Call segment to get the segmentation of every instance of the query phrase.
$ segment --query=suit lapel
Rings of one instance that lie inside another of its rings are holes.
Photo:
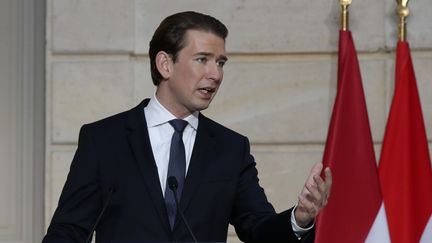
[[[128,127],[130,131],[128,138],[139,168],[155,207],[159,213],[160,219],[164,227],[168,234],[170,234],[170,228],[164,200],[160,184],[160,182],[155,161],[152,150],[148,133],[146,121],[144,113],[144,108],[150,100],[146,99],[139,105],[132,110],[128,118]]]

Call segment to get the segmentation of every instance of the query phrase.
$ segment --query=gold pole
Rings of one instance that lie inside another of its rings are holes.
[[[396,0],[397,2],[397,8],[396,12],[399,17],[399,29],[398,40],[401,41],[405,41],[407,33],[406,32],[406,19],[409,14],[409,10],[407,6],[409,0]]]
[[[349,29],[349,15],[348,6],[351,4],[352,0],[339,0],[341,7],[341,17],[340,22],[341,20],[340,26],[341,24],[341,30],[345,31]]]

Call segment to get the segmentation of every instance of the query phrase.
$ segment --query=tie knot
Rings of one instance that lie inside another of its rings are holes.
[[[180,119],[172,119],[174,120],[170,120],[169,122],[176,132],[178,132],[183,133],[183,131],[188,123],[187,121]]]

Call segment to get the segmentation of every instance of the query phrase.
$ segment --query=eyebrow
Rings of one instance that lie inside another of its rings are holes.
[[[208,52],[199,52],[193,55],[196,56],[201,56],[199,55],[210,57],[216,56],[212,53]],[[226,61],[228,60],[228,57],[224,55],[221,55],[216,59]]]

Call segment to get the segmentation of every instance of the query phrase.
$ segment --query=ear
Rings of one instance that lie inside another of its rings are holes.
[[[170,76],[172,71],[172,60],[169,54],[163,51],[161,51],[157,53],[156,58],[156,66],[159,72],[164,79],[169,79]]]

